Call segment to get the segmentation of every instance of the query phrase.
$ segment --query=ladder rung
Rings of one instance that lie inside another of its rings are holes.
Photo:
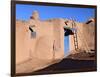
[[[79,46],[74,46],[77,47]]]
[[[74,41],[77,41],[77,39],[75,40],[74,38]]]
[[[78,44],[76,41],[75,44]]]
[[[76,36],[77,38],[77,35],[73,35]]]
[[[75,40],[73,40],[77,42],[79,41]]]
[[[76,41],[75,44],[78,44]]]
[[[79,41],[76,41],[78,40],[74,41],[76,43]]]
[[[75,44],[76,47],[78,44]]]
[[[76,43],[75,46],[77,46]]]
[[[74,40],[77,40],[77,38],[74,38]]]
[[[76,38],[78,37],[73,37]]]
[[[79,42],[76,40],[74,40],[74,42]]]
[[[74,34],[74,36],[77,36],[77,34]]]

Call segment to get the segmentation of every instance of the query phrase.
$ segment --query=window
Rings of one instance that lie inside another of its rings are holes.
[[[36,32],[31,28],[34,26],[30,26],[32,27],[29,27],[29,29],[31,32],[31,38],[36,38]]]

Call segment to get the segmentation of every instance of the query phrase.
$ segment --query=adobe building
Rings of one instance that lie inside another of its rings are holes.
[[[72,20],[62,19],[64,18],[58,18],[46,20],[40,20],[39,15],[40,14],[36,11],[34,11],[32,15],[28,21],[22,21],[16,20],[16,73],[27,73],[39,70],[49,66],[50,65],[61,61],[64,57],[64,26],[66,25],[65,22],[68,21],[68,25],[66,26],[72,27]],[[86,50],[89,48],[90,49],[94,49],[94,38],[95,40],[94,26],[91,26],[90,23],[81,23],[75,22],[77,26],[77,34],[78,48],[80,49],[84,49],[86,48],[85,44],[83,47],[83,39],[85,40],[88,47]],[[69,35],[70,43],[69,42],[70,47],[70,51],[71,51],[75,50],[75,46],[73,38],[73,35]],[[93,20],[92,22],[94,22]]]
[[[88,52],[92,53],[90,52],[95,51],[95,20],[93,19],[88,20],[87,22],[83,23],[81,23],[73,21],[69,21],[69,24],[71,25],[69,25],[72,29],[73,25],[74,27],[77,31],[75,32],[77,33],[75,38],[75,34],[74,36],[69,36],[69,41],[70,49],[69,47],[70,51],[74,52],[72,51],[76,52],[74,53],[78,52],[78,49],[80,53],[80,50],[85,50],[83,51]],[[75,46],[76,44],[76,48]],[[72,23],[74,24],[71,24]]]

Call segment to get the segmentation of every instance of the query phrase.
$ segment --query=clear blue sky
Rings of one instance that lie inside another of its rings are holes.
[[[66,19],[74,18],[77,20],[75,21],[81,22],[85,22],[89,19],[93,17],[94,18],[95,13],[95,9],[93,8],[78,8],[74,7],[76,8],[70,7],[65,7],[53,6],[49,6],[35,5],[29,5],[21,4],[17,4],[16,7],[16,19],[21,20],[27,20],[31,17],[30,16],[34,10],[37,10],[40,14],[40,18],[41,20],[45,20],[51,18],[68,18]],[[69,42],[68,37],[66,37],[64,38],[64,42],[65,48],[64,46],[65,51],[65,55],[69,49]]]

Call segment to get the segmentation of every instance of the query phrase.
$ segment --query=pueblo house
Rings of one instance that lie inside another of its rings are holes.
[[[91,52],[95,51],[95,46],[94,48],[95,42],[95,20],[93,19],[91,19],[85,23],[80,23],[73,20],[71,20],[60,18],[51,19],[45,20],[41,20],[39,17],[39,13],[36,11],[34,11],[32,15],[28,21],[24,21],[16,20],[16,73],[26,73],[36,71],[40,69],[42,69],[49,66],[50,65],[61,61],[64,57],[64,38],[65,36],[69,36],[69,47],[70,53],[75,53],[80,52],[79,49],[83,50],[87,52]]]

